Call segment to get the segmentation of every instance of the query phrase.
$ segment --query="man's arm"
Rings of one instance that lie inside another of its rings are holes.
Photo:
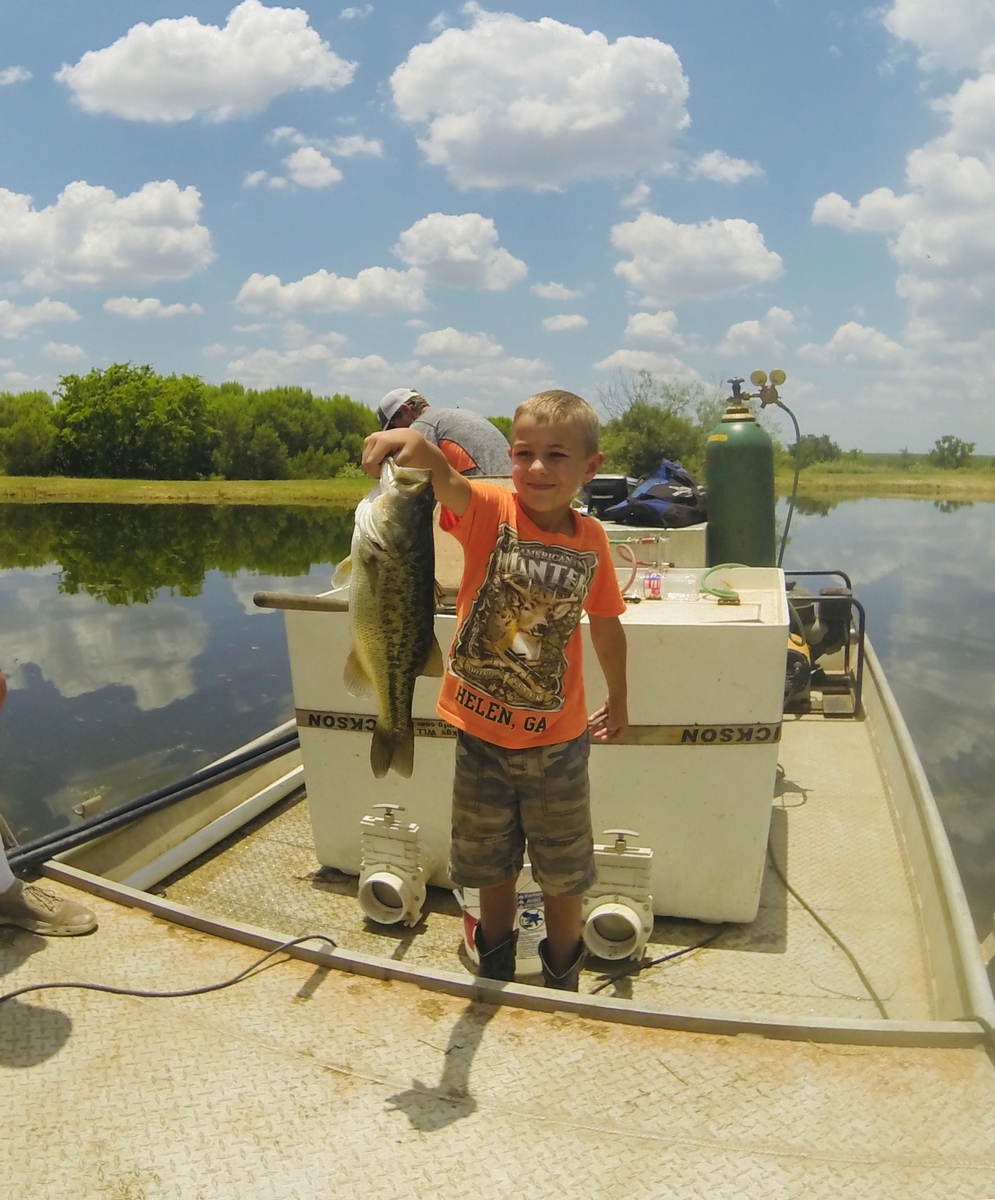
[[[607,683],[608,695],[606,703],[589,718],[589,727],[593,738],[602,741],[611,741],[617,739],[628,728],[626,662],[627,643],[624,629],[618,617],[600,617],[589,615],[592,642]]]
[[[364,443],[362,467],[372,477],[379,478],[383,458],[392,455],[397,466],[431,470],[434,493],[440,503],[461,518],[467,510],[472,497],[472,490],[468,480],[453,469],[440,449],[427,441],[424,436],[411,428],[382,431],[368,436]]]

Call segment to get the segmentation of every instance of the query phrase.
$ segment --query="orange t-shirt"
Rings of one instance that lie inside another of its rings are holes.
[[[440,693],[438,712],[448,722],[488,742],[513,749],[563,742],[578,737],[588,727],[582,674],[580,620],[583,609],[593,616],[616,617],[625,611],[605,531],[597,520],[574,513],[575,535],[541,531],[523,511],[517,494],[495,485],[471,482],[472,497],[467,511],[450,530],[464,548],[464,569],[457,600],[458,626]]]

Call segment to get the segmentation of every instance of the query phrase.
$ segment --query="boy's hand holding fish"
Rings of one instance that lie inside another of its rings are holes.
[[[379,478],[383,459],[390,455],[397,466],[429,470],[432,475],[432,485],[436,497],[442,505],[461,517],[466,512],[473,494],[468,480],[452,468],[441,450],[429,442],[417,431],[409,429],[392,429],[370,435],[365,440],[361,467],[373,478]]]

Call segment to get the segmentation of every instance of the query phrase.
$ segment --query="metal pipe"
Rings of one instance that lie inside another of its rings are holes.
[[[276,743],[220,765],[220,769],[199,773],[170,788],[163,788],[98,815],[68,830],[57,831],[19,847],[7,857],[12,870],[35,866],[56,855],[78,847],[95,838],[122,828],[140,818],[197,795],[297,749],[299,745],[299,736],[294,732]]]

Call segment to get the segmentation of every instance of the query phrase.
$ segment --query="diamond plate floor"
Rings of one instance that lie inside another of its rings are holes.
[[[966,1200],[995,1196],[995,1071],[982,1051],[828,1046],[639,1029],[476,1004],[291,962],[276,965],[235,988],[204,997],[159,1001],[52,991],[0,1006],[0,1070],[5,1101],[0,1173],[0,1195],[43,1200],[276,1200],[376,1196],[377,1200],[607,1197],[611,1200],[811,1200],[822,1197]],[[101,928],[89,938],[44,940],[23,931],[0,929],[0,971],[5,989],[44,980],[83,979],[142,987],[185,987],[222,978],[253,962],[256,951],[161,922],[145,913],[82,896],[98,913]]]
[[[914,896],[905,872],[867,726],[857,722],[827,722],[819,718],[786,722],[780,757],[783,770],[772,818],[771,850],[793,886],[837,932],[857,956],[893,1019],[931,1019],[934,1015]],[[356,901],[356,879],[317,864],[306,805],[292,800],[262,818],[158,888],[173,900],[207,913],[294,935],[317,930],[331,932],[344,948],[458,971],[462,929],[459,909],[450,893],[433,887],[424,919],[412,930],[367,923]],[[768,1015],[874,1018],[879,1014],[844,954],[789,894],[769,866],[764,878],[759,916],[750,926],[728,926],[712,947],[609,985],[607,993],[653,1004]],[[657,920],[648,953],[652,957],[701,941],[715,929],[696,922]],[[593,962],[582,978],[581,991],[590,991],[619,974],[619,964]]]

